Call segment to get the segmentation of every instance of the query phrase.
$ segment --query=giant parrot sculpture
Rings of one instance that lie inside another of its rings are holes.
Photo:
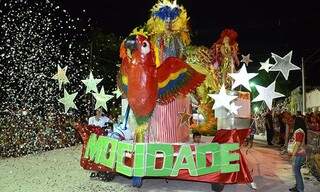
[[[205,76],[197,72],[181,59],[176,57],[169,57],[163,61],[159,67],[156,67],[154,50],[146,35],[134,34],[126,38],[121,45],[120,54],[122,61],[118,78],[118,86],[124,95],[127,97],[129,105],[133,112],[138,126],[135,129],[135,142],[144,142],[145,132],[149,125],[149,121],[152,115],[154,109],[157,103],[162,104],[166,104],[174,100],[179,95],[186,95],[196,89],[204,80]]]

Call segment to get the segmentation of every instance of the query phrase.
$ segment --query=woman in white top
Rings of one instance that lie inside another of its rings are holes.
[[[96,115],[89,118],[88,123],[88,125],[92,125],[100,127],[104,129],[106,129],[109,122],[111,122],[109,118],[105,116],[103,116],[103,113],[101,108],[98,108],[96,111]],[[107,130],[110,131],[112,130]]]

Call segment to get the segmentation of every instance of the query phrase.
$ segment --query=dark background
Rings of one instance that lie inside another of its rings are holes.
[[[301,66],[301,58],[304,57],[306,64],[306,84],[312,86],[320,85],[319,74],[320,76],[320,37],[320,11],[319,7],[315,2],[307,1],[250,1],[246,0],[238,1],[188,0],[183,1],[181,0],[177,2],[182,5],[187,9],[190,20],[192,32],[192,44],[209,46],[218,39],[220,32],[225,28],[233,28],[238,32],[239,36],[238,40],[241,54],[246,54],[251,53],[251,57],[254,62],[250,64],[249,70],[253,71],[257,70],[260,66],[258,62],[264,61],[271,56],[270,51],[283,56],[293,49],[293,58],[292,62],[296,65]],[[91,18],[93,26],[120,36],[125,36],[135,27],[143,24],[149,18],[150,10],[157,0],[138,0],[126,1],[115,0],[111,1],[107,0],[68,0],[62,2],[63,7],[73,16],[85,18]],[[293,88],[301,84],[301,71],[291,71],[287,85]],[[271,79],[275,77],[276,74],[272,74]]]

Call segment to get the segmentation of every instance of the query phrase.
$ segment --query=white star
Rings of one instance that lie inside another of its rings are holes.
[[[266,70],[264,71],[269,72],[270,68],[271,67],[275,65],[271,64],[270,64],[269,60],[271,59],[268,59],[264,62],[260,62],[261,68],[260,66],[259,70]]]
[[[107,112],[107,108],[106,103],[107,102],[112,98],[115,96],[111,95],[105,94],[104,87],[102,87],[100,91],[100,93],[92,93],[96,100],[95,109],[99,108],[100,106],[104,108]]]
[[[103,80],[101,79],[94,79],[92,72],[93,71],[90,71],[89,78],[85,80],[81,80],[86,86],[86,93],[90,93],[88,92],[92,91],[96,93],[97,91],[97,84],[98,84]]]
[[[232,77],[235,81],[232,85],[232,90],[240,85],[242,85],[250,91],[251,91],[249,80],[253,78],[259,74],[257,73],[247,73],[247,70],[245,65],[242,65],[242,66],[238,73],[233,73],[227,74]]]
[[[75,96],[76,98],[77,93],[69,94],[64,88],[64,97],[59,99],[58,101],[63,104],[64,104],[65,109],[65,113],[67,113],[70,108],[72,108],[77,109],[77,108],[74,102]]]
[[[238,97],[236,96],[231,96],[226,94],[225,86],[223,84],[220,89],[219,94],[208,94],[209,96],[210,97],[214,99],[215,101],[213,108],[214,109],[221,108],[219,107],[224,107],[229,110],[230,110],[230,102]]]
[[[62,70],[59,64],[58,66],[58,72],[51,78],[57,80],[58,80],[59,88],[60,90],[62,86],[62,85],[68,83],[69,83],[69,81],[66,75],[67,67],[69,66],[65,66]]]
[[[291,63],[292,56],[292,52],[291,50],[288,54],[283,57],[283,58],[273,53],[272,52],[272,56],[276,62],[273,67],[271,67],[270,71],[280,71],[286,80],[288,80],[288,77],[291,70],[300,70],[300,68],[295,65]]]
[[[122,93],[119,89],[118,87],[116,90],[112,92],[115,96],[116,94],[116,99],[118,99],[122,94]]]
[[[253,62],[250,58],[250,54],[248,54],[245,56],[246,55],[242,55],[241,54],[242,58],[240,62],[242,62],[246,64],[247,67],[249,63],[252,62]]]
[[[232,113],[238,115],[238,109],[242,107],[243,106],[238,106],[234,104],[236,103],[231,103],[230,108],[230,113]]]
[[[275,83],[276,83],[275,81],[272,83],[267,87],[263,87],[259,85],[256,85],[256,88],[259,94],[259,95],[252,100],[252,102],[264,101],[270,110],[271,110],[272,106],[273,99],[281,97],[282,97],[286,96],[280,93],[276,92],[275,91]]]

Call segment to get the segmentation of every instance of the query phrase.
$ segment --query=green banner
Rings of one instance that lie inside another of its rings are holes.
[[[127,176],[137,176],[141,177],[146,176],[155,176],[164,177],[171,176],[173,177],[178,175],[181,170],[187,170],[191,176],[198,176],[218,172],[225,173],[238,172],[240,169],[239,161],[240,157],[239,152],[239,143],[228,143],[224,144],[212,143],[196,145],[194,146],[195,150],[192,150],[191,145],[187,144],[181,145],[179,149],[176,153],[172,144],[140,143],[132,143],[121,141],[105,136],[98,136],[95,134],[91,134],[84,154],[84,158],[107,167]],[[126,164],[126,158],[133,160],[132,165]]]
[[[220,151],[220,145],[217,143],[212,143],[208,144],[203,144],[196,146],[196,161],[198,172],[199,175],[203,175],[220,171],[221,158]],[[209,154],[211,158],[211,165],[207,166],[207,154]]]
[[[145,176],[145,144],[143,143],[137,143],[135,144],[134,157],[134,168],[133,172],[134,176],[137,176],[141,177]]]
[[[240,171],[240,167],[239,163],[234,163],[232,164],[229,162],[241,160],[240,159],[239,153],[233,152],[232,154],[231,151],[239,150],[239,145],[238,143],[234,143],[232,144],[221,144],[220,146],[221,164],[221,172],[223,173],[227,173],[236,172]]]
[[[171,170],[172,170],[173,158],[173,149],[171,145],[172,144],[148,144],[147,147],[147,153],[146,157],[147,161],[146,166],[146,176],[170,176]],[[162,160],[162,167],[157,169],[155,166],[156,166],[157,155],[162,156],[162,157],[157,158]]]
[[[116,171],[119,173],[123,174],[127,176],[133,176],[133,168],[128,166],[125,164],[125,160],[126,154],[132,154],[133,152],[133,144],[124,142],[118,142],[117,155],[116,164]]]

